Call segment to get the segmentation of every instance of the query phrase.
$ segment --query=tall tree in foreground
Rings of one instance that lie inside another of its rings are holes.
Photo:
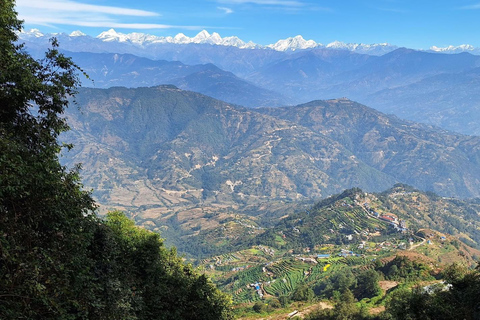
[[[65,120],[60,117],[67,105],[67,97],[74,93],[78,83],[77,68],[70,60],[59,53],[55,42],[42,61],[36,61],[15,43],[17,39],[16,32],[20,31],[21,22],[17,20],[13,1],[6,0],[0,3],[0,197],[0,246],[1,254],[0,277],[0,301],[1,315],[7,318],[20,318],[50,317],[67,312],[83,312],[87,307],[87,297],[80,297],[84,283],[83,274],[87,269],[85,255],[87,248],[92,216],[95,205],[88,192],[82,191],[76,170],[70,171],[59,164],[57,155],[62,147],[57,140],[59,134],[68,128]]]
[[[2,0],[0,4],[0,319],[230,319],[229,302],[205,277],[196,275],[192,268],[184,265],[173,250],[165,249],[158,235],[137,228],[121,214],[112,213],[105,223],[94,216],[95,204],[88,192],[83,191],[78,175],[78,168],[70,171],[59,163],[58,154],[62,147],[58,140],[58,135],[69,127],[61,116],[68,104],[68,98],[76,93],[79,69],[71,60],[59,53],[55,39],[43,60],[36,61],[17,43],[17,33],[23,25],[17,18],[13,0]]]

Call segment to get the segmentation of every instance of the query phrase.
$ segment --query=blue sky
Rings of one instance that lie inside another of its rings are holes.
[[[25,20],[25,29],[37,28],[44,32],[70,32],[78,30],[93,36],[112,27],[122,33],[140,32],[163,36],[172,36],[181,32],[189,36],[193,36],[203,29],[211,32],[218,32],[222,37],[235,35],[244,40],[266,45],[282,39],[300,34],[306,39],[310,39],[326,44],[336,40],[355,43],[388,43],[412,48],[425,49],[433,45],[440,46],[470,44],[480,48],[480,0],[305,0],[135,0],[17,0],[17,9],[20,18]]]

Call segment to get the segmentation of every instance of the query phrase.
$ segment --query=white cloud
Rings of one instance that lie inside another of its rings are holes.
[[[234,12],[232,9],[225,7],[217,7],[217,9],[224,11],[225,14],[230,14]]]
[[[88,27],[122,28],[129,29],[174,29],[199,30],[207,28],[206,26],[189,26],[173,25],[149,23],[124,23],[112,21],[99,20],[79,20],[75,21],[67,19],[59,18],[44,18],[36,16],[24,16],[19,17],[31,24],[41,25],[45,26],[62,25],[68,25]]]
[[[158,13],[148,11],[133,9],[117,7],[86,4],[74,1],[66,0],[44,0],[40,1],[30,0],[17,0],[16,5],[18,9],[27,8],[45,10],[52,10],[58,12],[78,12],[101,13],[112,15],[142,16],[158,16]]]
[[[26,24],[49,26],[60,25],[67,25],[89,27],[121,28],[138,29],[165,29],[174,28],[190,30],[196,30],[205,28],[205,26],[184,26],[161,24],[148,21],[132,22],[130,17],[142,17],[142,21],[149,17],[160,17],[158,13],[149,11],[118,7],[87,4],[71,0],[16,0],[16,9],[20,19],[24,20]],[[129,18],[128,24],[119,17],[124,17]]]

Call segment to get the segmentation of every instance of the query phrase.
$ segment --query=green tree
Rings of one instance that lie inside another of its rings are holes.
[[[30,57],[16,41],[22,23],[16,18],[13,0],[0,1],[0,212],[0,247],[1,253],[0,276],[0,318],[31,318],[35,317],[61,319],[60,314],[73,313],[80,316],[87,314],[93,303],[88,296],[80,295],[87,280],[89,260],[86,255],[89,241],[84,241],[92,236],[92,215],[95,205],[89,193],[82,190],[77,170],[69,171],[59,164],[57,154],[61,148],[57,136],[68,128],[65,120],[60,117],[68,103],[67,96],[75,93],[75,88],[78,83],[77,68],[73,62],[58,52],[55,40],[43,60],[37,61]]]
[[[184,265],[174,249],[167,251],[158,235],[139,228],[119,212],[110,213],[105,222],[99,220],[94,213],[96,206],[89,193],[83,190],[78,174],[79,166],[70,171],[59,163],[58,154],[62,147],[58,140],[58,135],[69,128],[61,116],[68,104],[68,98],[76,93],[79,68],[68,58],[59,53],[55,39],[44,59],[37,61],[25,52],[22,46],[16,44],[18,31],[23,26],[16,16],[13,0],[2,0],[0,5],[0,315],[1,319],[231,319],[229,298],[217,290],[205,276],[197,275],[190,265]]]
[[[342,293],[340,301],[335,305],[334,312],[336,319],[349,320],[358,318],[360,313],[359,309],[356,305],[353,293],[347,289]]]
[[[282,307],[284,307],[288,306],[290,301],[288,297],[289,296],[283,295],[279,297],[279,301]]]
[[[278,309],[282,307],[282,305],[279,300],[280,299],[275,298],[271,298],[273,299],[268,300],[268,307],[269,311],[273,311],[273,309]]]
[[[260,301],[257,301],[252,307],[253,311],[257,312],[258,313],[262,313],[266,311],[266,308],[264,303]]]
[[[330,299],[330,298],[335,296],[339,296],[348,289],[351,290],[355,287],[356,283],[356,279],[351,270],[349,269],[343,269],[334,273],[331,276],[317,284],[314,288],[314,292],[319,296]]]
[[[386,305],[386,314],[395,320],[432,319],[439,320],[458,319],[475,320],[480,318],[480,301],[477,296],[480,292],[480,270],[478,266],[475,270],[467,270],[456,265],[451,265],[445,272],[445,284],[441,284],[427,290],[424,288],[415,288],[411,291],[403,289],[395,291],[390,297]]]
[[[364,298],[370,298],[379,294],[380,294],[381,290],[379,283],[379,277],[376,271],[372,269],[364,271],[357,276],[357,286],[355,290],[355,296],[360,300]]]
[[[394,319],[403,319],[407,320],[422,319],[431,319],[428,315],[428,308],[431,300],[429,295],[424,292],[419,288],[416,288],[412,291],[405,289],[399,289],[392,293],[387,302],[386,307],[387,313]]]
[[[334,309],[323,309],[317,310],[308,315],[305,319],[308,320],[357,320],[368,318],[361,311],[359,307],[355,303],[355,299],[352,292],[347,289],[341,295],[339,301],[335,305]]]
[[[159,235],[135,226],[133,222],[120,212],[116,211],[108,213],[106,220],[106,225],[114,238],[115,249],[109,251],[114,253],[110,260],[110,264],[116,267],[113,278],[119,280],[124,286],[119,289],[129,294],[123,296],[121,301],[129,303],[137,319],[230,319],[231,315],[229,311],[230,299],[222,293],[204,276],[198,276],[190,265],[185,265],[177,255],[175,249],[166,250]]]
[[[308,301],[312,300],[315,295],[313,290],[307,285],[306,284],[302,284],[297,286],[292,294],[291,299],[295,301]]]

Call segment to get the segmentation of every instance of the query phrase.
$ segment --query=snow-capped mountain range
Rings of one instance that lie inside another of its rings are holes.
[[[168,35],[167,37],[151,35],[143,33],[132,33],[124,34],[111,29],[100,34],[95,38],[104,42],[133,44],[132,45],[143,47],[155,44],[205,44],[236,47],[242,49],[270,49],[283,52],[319,48],[323,48],[341,50],[345,50],[373,55],[383,55],[396,49],[399,47],[387,43],[371,44],[343,43],[345,42],[335,41],[326,45],[318,43],[313,40],[306,40],[300,35],[280,40],[273,44],[265,45],[261,45],[251,42],[246,42],[235,36],[231,36],[222,38],[217,32],[209,33],[204,29],[192,38],[180,33],[173,37]],[[72,38],[82,37],[94,39],[80,31],[75,31],[68,35],[64,34],[44,34],[39,29],[23,30],[19,35],[21,40],[46,39],[60,35]],[[444,53],[455,53],[468,52],[472,54],[480,55],[480,49],[467,44],[457,46],[453,46],[441,47],[433,46],[428,50],[422,50],[425,51]]]
[[[318,43],[313,40],[306,40],[300,35],[277,41],[276,43],[263,46],[252,42],[246,42],[235,36],[225,37],[222,38],[217,32],[210,33],[205,30],[201,31],[195,37],[189,37],[181,33],[173,37],[169,36],[165,37],[152,35],[141,33],[132,33],[126,34],[110,29],[99,34],[96,38],[104,42],[108,42],[129,43],[137,46],[144,47],[154,44],[207,44],[225,46],[231,46],[243,49],[272,49],[276,51],[292,51],[319,48],[324,48],[353,51],[360,53],[366,53],[378,55],[390,52],[399,47],[386,43],[378,44],[353,44],[336,41],[326,45]],[[25,40],[30,40],[44,38],[51,38],[52,36],[67,35],[63,34],[44,34],[39,29],[23,30],[19,35],[20,39]],[[84,37],[93,38],[80,31],[75,31],[67,36],[71,38],[80,37]]]

